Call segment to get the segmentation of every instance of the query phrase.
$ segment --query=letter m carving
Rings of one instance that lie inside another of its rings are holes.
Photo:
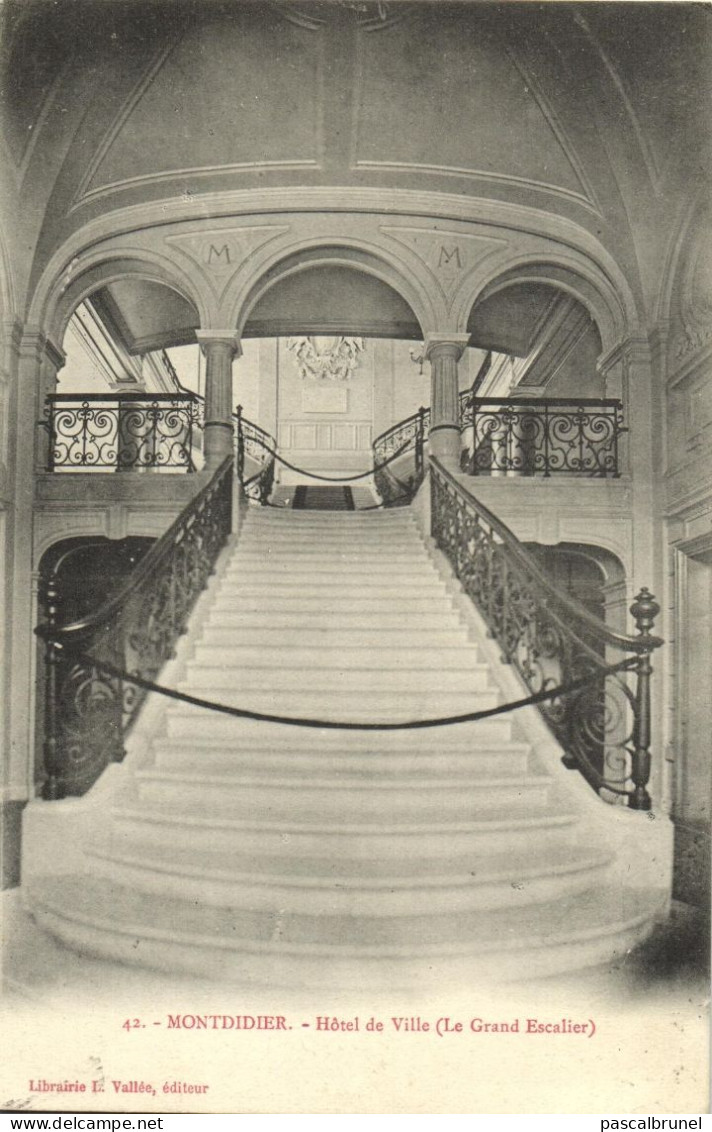
[[[459,246],[456,245],[449,249],[443,244],[440,249],[440,254],[438,264],[439,267],[462,269],[462,264]]]
[[[227,243],[223,244],[220,248],[211,243],[207,251],[206,262],[208,266],[215,264],[218,266],[229,266],[231,262],[230,250]]]

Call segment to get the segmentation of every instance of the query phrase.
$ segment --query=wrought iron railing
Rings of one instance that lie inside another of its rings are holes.
[[[45,641],[45,679],[44,798],[52,799],[85,793],[109,763],[123,759],[124,739],[146,694],[127,680],[109,676],[98,666],[103,662],[121,671],[152,681],[173,653],[177,638],[185,631],[190,613],[231,530],[231,507],[234,470],[232,455],[221,464],[209,482],[187,506],[164,535],[152,547],[126,581],[94,614],[62,626],[55,575],[44,580],[48,621],[36,630]]]
[[[430,409],[421,407],[418,411],[381,433],[372,444],[374,466],[379,469],[373,474],[376,489],[385,505],[401,505],[410,502],[422,482],[425,474],[425,445],[430,418]],[[404,455],[412,453],[412,466],[410,454],[406,462],[410,468],[404,478],[402,469],[396,471],[394,467],[378,467],[397,455],[405,447]]]
[[[85,471],[93,469],[124,471],[165,469],[191,471],[195,469],[194,454],[201,415],[201,400],[193,394],[176,392],[169,395],[144,393],[98,394],[50,394],[46,400],[45,420],[40,422],[48,434],[47,470],[51,472]]]
[[[372,446],[375,464],[381,463],[392,455],[408,441],[419,442],[422,451],[430,421],[430,409],[421,407],[417,412],[391,426],[374,439]]]
[[[463,458],[463,469],[474,475],[500,473],[549,476],[560,473],[592,476],[619,476],[619,441],[624,429],[621,402],[613,399],[529,399],[514,397],[506,399],[469,396],[462,409],[460,424],[467,456]]]
[[[484,618],[506,661],[514,665],[532,694],[561,686],[572,688],[539,706],[544,718],[565,751],[565,765],[578,768],[597,791],[624,799],[631,808],[647,810],[651,804],[647,787],[650,771],[650,697],[651,653],[664,642],[650,633],[660,608],[647,589],[641,589],[630,609],[639,635],[629,636],[614,632],[579,603],[557,591],[508,527],[468,492],[436,459],[431,458],[432,532],[435,542],[448,558],[459,581]]]
[[[262,505],[266,505],[272,492],[275,475],[276,440],[271,434],[244,416],[242,406],[238,405],[233,416],[235,423],[236,467],[238,479],[245,496],[258,502]],[[258,464],[258,470],[246,478],[246,455]]]

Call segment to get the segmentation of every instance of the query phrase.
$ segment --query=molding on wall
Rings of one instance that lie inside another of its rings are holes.
[[[533,72],[527,66],[515,47],[511,46],[506,49],[506,53],[521,76],[526,87],[533,96],[574,173],[584,194],[582,198],[583,203],[599,216],[604,215],[590,180],[586,174],[584,165],[580,160],[575,147],[560,121]]]
[[[86,204],[103,199],[117,192],[189,178],[206,176],[227,175],[238,172],[285,171],[321,170],[321,163],[315,159],[294,159],[285,160],[273,160],[251,161],[200,167],[181,167],[158,173],[143,174],[109,183],[83,195],[80,201],[71,208],[69,214]]]
[[[681,521],[699,518],[709,514],[712,520],[712,489],[708,483],[703,483],[698,485],[693,489],[668,502],[664,512],[664,517],[670,521],[675,520]]]
[[[584,31],[605,69],[618,96],[621,100],[632,126],[652,187],[656,193],[660,193],[661,183],[661,177],[660,168],[653,148],[648,144],[645,133],[641,126],[628,95],[622,78],[586,19],[585,11],[578,9],[576,15],[576,22]]]
[[[577,204],[598,217],[601,213],[583,194],[552,184],[512,174],[497,173],[473,168],[412,162],[395,162],[370,160],[358,160],[353,167],[357,170],[426,174],[463,178],[490,184],[520,187]]]
[[[70,70],[74,58],[70,55],[59,69],[48,90],[37,117],[32,127],[18,167],[18,185],[20,189],[24,183],[35,149],[61,87]]]
[[[119,134],[143,96],[163,67],[170,55],[183,38],[187,29],[187,25],[181,27],[169,34],[169,39],[154,56],[152,61],[131,90],[128,96],[120,106],[112,122],[97,148],[80,181],[69,209],[70,214],[79,206],[112,186],[100,187],[92,192],[88,188]]]

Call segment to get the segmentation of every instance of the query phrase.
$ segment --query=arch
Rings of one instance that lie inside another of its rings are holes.
[[[541,543],[526,543],[528,547],[543,547],[549,551],[583,559],[593,564],[601,574],[601,586],[607,588],[624,585],[626,581],[625,565],[619,554],[597,543],[563,540],[558,542],[549,544]]]
[[[95,291],[116,281],[137,278],[163,285],[175,292],[194,307],[200,325],[210,324],[208,313],[189,276],[181,271],[168,259],[145,250],[124,249],[124,250],[97,252],[95,256],[78,259],[69,264],[62,279],[57,279],[46,295],[40,317],[40,326],[46,322],[48,335],[55,341],[62,341],[67,324],[75,308]]]
[[[496,271],[487,278],[470,279],[467,286],[463,286],[455,300],[453,313],[461,330],[465,333],[471,311],[478,303],[515,284],[528,282],[549,285],[570,294],[586,308],[597,327],[601,340],[603,355],[636,332],[638,322],[632,298],[627,288],[622,296],[604,273],[594,265],[581,262],[567,263],[561,257],[545,256],[532,253],[507,266],[500,263]]]
[[[234,307],[234,323],[240,333],[257,303],[278,283],[298,273],[320,267],[340,266],[374,277],[391,288],[410,308],[424,335],[438,327],[438,313],[426,288],[413,271],[405,275],[400,265],[386,258],[381,248],[373,249],[360,242],[341,240],[308,241],[299,247],[276,252],[267,263],[262,264],[259,274],[249,281]]]

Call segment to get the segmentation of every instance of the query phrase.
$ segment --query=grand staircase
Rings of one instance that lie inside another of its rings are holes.
[[[89,807],[94,816],[79,868],[31,879],[28,903],[39,923],[69,946],[104,958],[246,984],[418,987],[447,980],[512,979],[547,975],[610,960],[643,939],[661,902],[660,894],[633,884],[619,833],[608,837],[605,826],[643,817],[607,807],[537,739],[537,755],[521,713],[432,728],[382,731],[305,727],[236,717],[157,697],[112,785],[69,805]],[[320,721],[403,722],[458,715],[496,706],[506,694],[503,667],[460,604],[457,589],[407,509],[364,513],[249,509],[194,616],[178,670],[178,690],[261,713]]]

